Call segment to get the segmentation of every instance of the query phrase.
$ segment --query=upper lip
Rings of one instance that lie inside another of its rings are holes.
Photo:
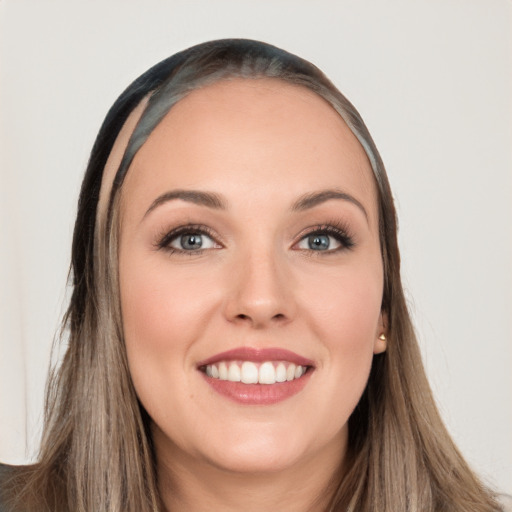
[[[216,354],[202,361],[197,364],[198,368],[208,365],[217,363],[221,361],[237,360],[257,362],[274,361],[287,361],[302,366],[314,366],[313,361],[303,357],[289,350],[278,348],[263,348],[239,347],[227,351]]]

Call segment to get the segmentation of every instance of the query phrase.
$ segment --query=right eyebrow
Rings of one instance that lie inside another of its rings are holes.
[[[144,215],[143,219],[152,211],[163,204],[175,200],[180,200],[203,206],[214,209],[225,210],[227,209],[226,201],[219,195],[215,193],[195,190],[190,190],[178,189],[169,191],[157,197],[152,203]]]
[[[369,220],[368,214],[362,203],[353,196],[343,191],[336,189],[327,189],[306,194],[300,197],[292,206],[292,211],[303,211],[307,210],[332,199],[348,201],[357,207],[364,215],[367,221]]]

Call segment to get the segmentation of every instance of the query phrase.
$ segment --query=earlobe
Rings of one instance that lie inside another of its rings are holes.
[[[385,333],[381,333],[376,340],[374,346],[374,354],[379,354],[385,352],[385,351],[387,347],[387,339]]]
[[[385,352],[387,347],[387,325],[388,327],[387,317],[386,313],[382,312],[379,318],[378,333],[377,337],[374,344],[374,354],[379,354]]]

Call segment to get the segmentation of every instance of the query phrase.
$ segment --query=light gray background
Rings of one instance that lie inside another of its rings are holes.
[[[1,116],[0,159],[0,460],[19,463],[34,458],[40,432],[43,392],[52,339],[64,308],[71,232],[79,186],[94,137],[109,106],[129,82],[154,63],[187,46],[213,38],[246,37],[268,41],[303,56],[320,66],[357,106],[369,126],[387,166],[398,207],[405,284],[431,382],[445,420],[466,457],[489,482],[508,492],[512,491],[512,243],[511,220],[512,188],[512,79],[511,2],[506,0],[470,0],[206,1],[140,1],[0,0]]]

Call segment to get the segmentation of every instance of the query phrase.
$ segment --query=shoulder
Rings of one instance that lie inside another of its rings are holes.
[[[0,463],[0,512],[21,512],[25,510],[24,506],[20,510],[19,505],[13,504],[13,497],[15,502],[18,494],[14,489],[18,488],[20,482],[24,482],[24,477],[29,473],[32,466],[17,466]]]
[[[55,510],[68,510],[67,499],[64,495],[65,491],[60,495],[56,494],[63,486],[59,478],[54,478],[54,473],[44,466],[37,462],[32,464],[22,465],[10,465],[0,463],[0,512],[51,512]],[[58,496],[62,498],[59,502]]]
[[[3,481],[3,479],[8,477],[12,472],[14,467],[6,464],[0,463],[0,481]]]
[[[8,481],[13,474],[15,468],[9,465],[0,463],[0,512],[8,512],[3,498],[4,490]]]

